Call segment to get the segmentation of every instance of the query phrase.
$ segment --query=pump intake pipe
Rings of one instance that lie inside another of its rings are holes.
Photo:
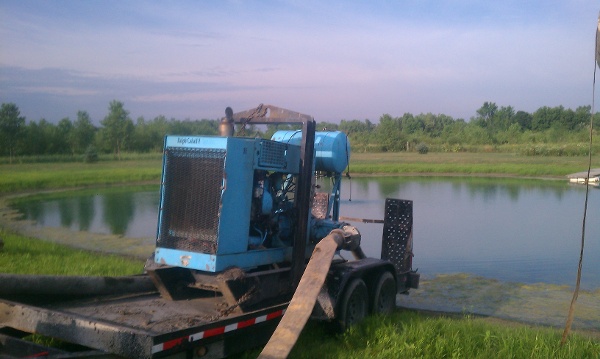
[[[330,267],[332,259],[336,251],[342,249],[350,250],[360,248],[356,243],[356,231],[351,230],[350,226],[344,226],[343,229],[334,229],[317,244],[307,265],[303,275],[284,315],[275,331],[258,358],[263,359],[275,359],[286,358],[295,344],[311,313]]]

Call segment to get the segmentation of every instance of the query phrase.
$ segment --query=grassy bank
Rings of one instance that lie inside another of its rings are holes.
[[[582,171],[587,168],[587,157],[537,156],[524,156],[507,153],[432,153],[424,154],[400,152],[401,153],[357,153],[352,155],[350,166],[350,174],[386,174],[409,175],[430,174],[445,175],[452,174],[468,176],[475,175],[538,177],[564,178],[566,174]],[[98,185],[105,185],[152,181],[159,181],[162,168],[160,158],[156,156],[132,158],[120,161],[103,161],[91,164],[79,162],[56,162],[9,164],[0,164],[0,194],[36,190]],[[600,157],[596,157],[592,167],[600,167]]]
[[[131,259],[116,255],[100,255],[92,252],[74,249],[69,247],[37,239],[26,237],[0,228],[0,238],[5,243],[0,251],[0,273],[21,274],[75,275],[106,276],[133,275],[142,273],[144,261]]]
[[[531,177],[563,177],[568,174],[585,170],[588,163],[587,157],[540,156],[525,156],[508,153],[430,153],[424,154],[400,152],[401,153],[360,153],[352,154],[350,173],[371,174],[448,174],[471,175],[501,175]],[[600,157],[595,157],[592,167],[600,167]]]
[[[30,163],[5,165],[0,165],[0,194],[36,190],[64,188],[97,185],[106,185],[152,181],[159,181],[162,168],[160,159],[134,159],[136,160],[108,161],[90,164],[78,162],[64,163]]]
[[[531,327],[519,324],[495,323],[486,318],[479,318],[467,316],[449,317],[437,314],[433,315],[403,310],[397,310],[391,315],[384,317],[371,317],[360,325],[351,328],[342,335],[336,336],[327,331],[327,327],[314,323],[304,332],[291,354],[290,358],[415,358],[579,358],[597,358],[600,354],[600,342],[575,334],[565,346],[560,347],[560,332],[549,328]]]

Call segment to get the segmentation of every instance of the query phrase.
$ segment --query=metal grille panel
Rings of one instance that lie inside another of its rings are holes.
[[[385,203],[385,212],[383,232],[381,258],[392,262],[396,267],[398,273],[405,273],[411,270],[412,262],[412,240],[413,218],[413,202],[409,200],[392,199],[388,198]]]
[[[166,149],[165,154],[165,183],[163,183],[163,199],[161,228],[158,243],[159,247],[211,254],[215,254],[218,246],[218,233],[220,204],[223,184],[226,149]]]
[[[281,169],[285,168],[287,164],[286,159],[285,152],[288,146],[284,143],[266,140],[262,140],[260,144],[261,144],[261,148],[258,159],[258,165],[262,167],[280,168]]]

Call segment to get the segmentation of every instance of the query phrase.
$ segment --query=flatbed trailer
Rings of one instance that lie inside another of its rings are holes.
[[[67,357],[78,358],[97,357],[156,358],[183,357],[222,358],[266,343],[284,315],[289,304],[289,298],[278,298],[248,307],[243,311],[235,310],[223,296],[207,292],[202,295],[195,294],[187,299],[172,300],[161,295],[158,290],[132,293],[125,288],[122,293],[99,296],[95,295],[72,298],[68,296],[8,296],[0,300],[0,358],[37,357]],[[375,285],[383,273],[391,273],[392,263],[372,258],[355,261],[338,260],[332,264],[328,273],[325,287],[329,295],[319,297],[312,314],[313,318],[319,320],[332,320],[341,314],[341,303],[348,298],[347,288],[349,283],[358,278],[368,285],[369,299],[373,301],[372,295],[376,290]],[[19,339],[33,333],[39,334],[78,345],[77,352],[68,352],[42,346]],[[402,280],[418,281],[418,275],[406,275]],[[144,275],[135,279],[151,282],[151,277]],[[415,287],[418,283],[405,283],[403,285]],[[395,290],[391,299],[395,305]],[[368,312],[378,312],[375,307]]]
[[[0,332],[13,333],[17,330],[23,334],[36,333],[90,348],[70,355],[84,357],[93,352],[95,356],[109,356],[113,355],[130,358],[158,358],[185,353],[209,357],[225,357],[233,353],[254,347],[259,343],[265,343],[283,315],[288,303],[272,305],[244,313],[222,313],[227,304],[222,297],[205,297],[175,301],[163,299],[158,292],[63,300],[57,302],[28,304],[27,300],[14,301],[0,300],[0,321],[4,327]],[[32,345],[24,352],[12,354],[16,357],[34,356],[48,352],[48,348],[40,348]],[[0,357],[9,353],[10,348],[0,346]]]

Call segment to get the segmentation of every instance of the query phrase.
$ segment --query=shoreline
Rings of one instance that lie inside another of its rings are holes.
[[[528,180],[532,179],[554,181],[564,180],[568,181],[568,178],[561,176],[552,176],[548,175],[544,176],[527,176],[511,174],[493,173],[472,173],[450,172],[420,172],[398,173],[383,172],[369,173],[363,173],[360,172],[356,173],[350,173],[350,177],[425,177],[465,177],[488,178],[497,178],[520,179]]]

